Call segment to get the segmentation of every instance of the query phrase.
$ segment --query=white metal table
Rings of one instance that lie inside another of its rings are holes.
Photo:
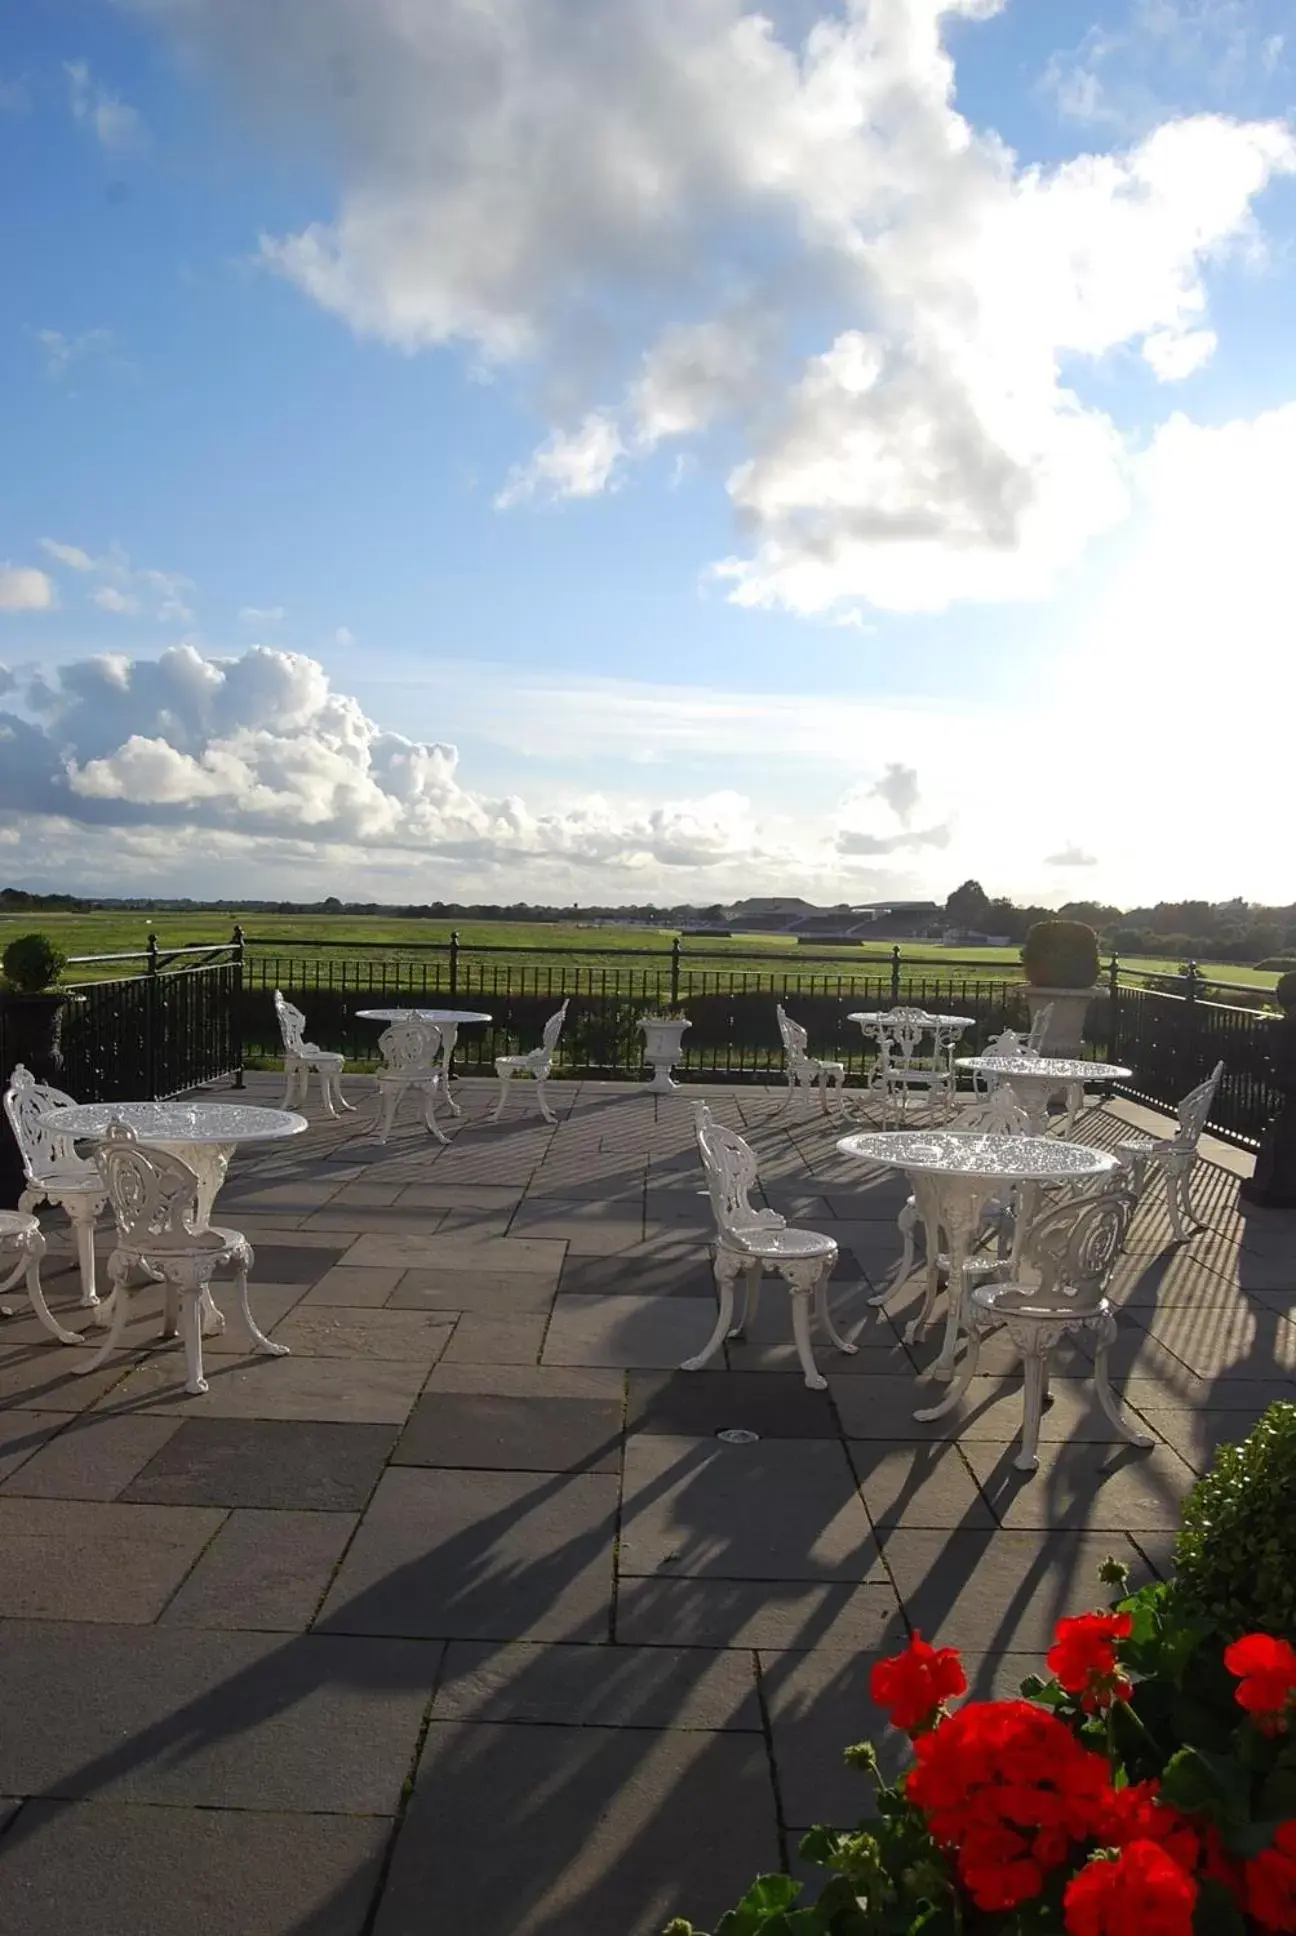
[[[193,1169],[198,1179],[197,1206],[200,1225],[207,1228],[236,1147],[245,1143],[286,1140],[307,1130],[307,1119],[293,1112],[242,1103],[190,1102],[124,1102],[68,1105],[45,1112],[44,1122],[58,1134],[75,1140],[100,1141],[112,1122],[126,1123],[143,1143],[170,1152]],[[208,1296],[204,1302],[203,1329],[210,1336],[223,1329],[225,1321]]]
[[[880,1087],[883,1093],[885,1122],[893,1081],[899,1095],[901,1120],[906,1112],[910,1087],[918,1082],[930,1092],[940,1087],[952,1098],[955,1084],[954,1055],[960,1036],[975,1024],[975,1018],[934,1013],[920,1008],[901,1004],[889,1010],[853,1012],[845,1019],[859,1026],[864,1037],[877,1042],[878,1058],[864,1093],[872,1094]],[[919,1068],[917,1058],[918,1045],[926,1034],[933,1037],[931,1068]]]
[[[490,1023],[494,1017],[486,1012],[417,1007],[357,1010],[358,1019],[389,1025],[413,1019],[434,1024],[441,1034],[440,1068],[445,1079],[443,1091],[451,1114],[459,1117],[463,1112],[451,1095],[449,1084],[452,1060],[460,1026]]]
[[[1112,1063],[1060,1057],[983,1055],[957,1058],[955,1069],[995,1078],[1009,1083],[1028,1114],[1033,1134],[1043,1134],[1048,1124],[1048,1104],[1050,1096],[1061,1087],[1067,1091],[1068,1131],[1082,1106],[1085,1083],[1100,1084],[1128,1080],[1133,1070]]]
[[[1007,1185],[1078,1182],[1109,1175],[1120,1167],[1114,1155],[1053,1137],[984,1134],[979,1132],[935,1129],[857,1133],[838,1140],[837,1149],[849,1158],[901,1169],[908,1175],[927,1238],[927,1283],[922,1318],[928,1315],[937,1294],[941,1230],[948,1236],[948,1309],[942,1349],[929,1370],[938,1377],[952,1377],[960,1325],[967,1264],[987,1203]],[[1030,1212],[1023,1204],[1018,1236]]]

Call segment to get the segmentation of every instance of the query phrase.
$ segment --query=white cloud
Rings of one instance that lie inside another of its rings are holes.
[[[340,625],[335,630],[333,636],[333,643],[340,648],[346,649],[354,646],[358,642],[355,634],[347,625]]]
[[[17,566],[7,563],[0,563],[0,612],[42,611],[52,609],[57,602],[53,583],[47,574],[37,568]]]
[[[281,605],[264,608],[253,606],[240,607],[238,614],[239,621],[243,624],[251,626],[276,626],[282,623],[286,615],[285,608]]]
[[[84,60],[64,64],[68,82],[70,110],[75,121],[89,128],[105,148],[119,150],[139,146],[144,138],[143,123],[136,109],[94,79],[88,64]]]
[[[47,538],[41,538],[40,542],[42,549],[57,562],[78,573],[88,573],[95,569],[95,562],[88,553],[79,547],[63,543]]]
[[[1051,867],[1074,868],[1088,868],[1098,865],[1096,857],[1090,854],[1077,844],[1069,843],[1057,852],[1047,857],[1045,864]]]
[[[924,849],[944,850],[950,846],[953,832],[948,817],[933,818],[926,826],[913,823],[924,803],[917,770],[900,762],[891,762],[870,786],[850,791],[840,804],[835,844],[836,853],[845,860],[917,853]]]
[[[122,591],[113,585],[105,585],[97,588],[91,595],[92,602],[105,611],[124,616],[139,614],[140,602],[137,596]]]
[[[593,412],[570,434],[555,432],[534,453],[525,465],[514,467],[506,483],[494,500],[497,509],[508,509],[537,494],[561,498],[586,498],[598,495],[611,485],[619,462],[626,452],[616,422],[604,412]]]
[[[1082,394],[1086,368],[1119,349],[1137,350],[1164,381],[1198,368],[1210,349],[1207,278],[1231,244],[1254,246],[1253,206],[1271,178],[1296,168],[1296,144],[1285,125],[1201,113],[1150,126],[1129,149],[1032,168],[959,112],[943,30],[951,18],[989,19],[1000,0],[824,0],[800,40],[739,0],[586,0],[578,7],[472,0],[322,0],[309,11],[250,0],[133,0],[227,70],[233,86],[275,132],[324,118],[342,182],[332,216],[263,244],[264,259],[357,330],[410,350],[457,341],[486,366],[523,363],[559,428],[503,482],[500,504],[616,489],[630,462],[659,443],[725,425],[738,452],[728,483],[743,545],[719,570],[737,602],[818,614],[845,600],[904,612],[1039,596],[1129,509],[1129,461],[1118,427]]]
[[[112,331],[102,328],[95,328],[71,335],[49,328],[40,328],[31,332],[45,355],[46,374],[53,380],[61,380],[72,367],[88,358],[110,350],[115,340]]]
[[[1088,126],[1130,134],[1144,133],[1157,121],[1184,110],[1185,104],[1229,104],[1273,78],[1284,62],[1285,36],[1268,25],[1284,16],[1285,0],[1132,0],[1118,24],[1089,27],[1077,45],[1052,52],[1040,81],[1041,92],[1052,98],[1061,116]]]

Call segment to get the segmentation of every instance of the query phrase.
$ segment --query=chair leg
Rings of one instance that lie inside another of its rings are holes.
[[[45,1300],[40,1279],[40,1263],[45,1247],[40,1237],[33,1237],[31,1241],[33,1246],[26,1263],[25,1278],[28,1297],[35,1315],[43,1327],[63,1345],[80,1346],[83,1341],[81,1335],[60,1325],[49,1310]]]
[[[1094,1360],[1094,1385],[1099,1404],[1105,1415],[1126,1441],[1139,1449],[1150,1449],[1155,1441],[1134,1427],[1126,1417],[1123,1405],[1110,1387],[1107,1362],[1110,1344],[1114,1338],[1115,1328],[1113,1323],[1111,1335],[1099,1343]]]
[[[701,1352],[682,1362],[680,1369],[686,1371],[696,1371],[702,1369],[722,1348],[732,1322],[735,1274],[727,1271],[722,1275],[717,1259],[716,1275],[719,1298],[719,1312],[713,1332]]]
[[[81,1283],[80,1309],[94,1309],[99,1303],[96,1285],[96,1263],[94,1243],[96,1212],[92,1210],[86,1215],[87,1206],[82,1204],[73,1209],[69,1206],[69,1214],[73,1220]]]
[[[381,1097],[381,1112],[378,1141],[385,1145],[389,1140],[400,1098],[403,1091],[393,1084],[384,1086]]]
[[[202,1328],[199,1308],[200,1290],[186,1286],[181,1295],[181,1323],[186,1360],[186,1392],[191,1395],[202,1395],[208,1391],[208,1385],[204,1376],[202,1352]]]
[[[1167,1165],[1164,1175],[1165,1196],[1175,1241],[1182,1242],[1188,1238],[1189,1231],[1185,1221],[1181,1204],[1181,1176]]]
[[[1015,1469],[1032,1472],[1038,1468],[1037,1444],[1047,1381],[1047,1363],[1045,1354],[1033,1350],[1024,1358],[1023,1419],[1020,1448],[1013,1462]]]
[[[550,1125],[555,1125],[558,1120],[549,1108],[546,1091],[546,1079],[541,1077],[536,1079],[535,1091],[540,1113],[544,1121]]]
[[[977,1369],[981,1338],[979,1330],[973,1328],[966,1334],[965,1351],[949,1390],[937,1405],[914,1412],[915,1421],[931,1422],[947,1415],[955,1409],[965,1394]]]
[[[321,1107],[324,1114],[331,1118],[337,1116],[332,1093],[330,1073],[322,1066],[316,1064],[316,1072],[320,1095]],[[307,1086],[310,1081],[307,1075]]]
[[[239,1269],[236,1279],[236,1288],[245,1325],[258,1352],[265,1355],[290,1355],[289,1347],[269,1338],[260,1330],[251,1313],[248,1290],[248,1272],[245,1265]]]
[[[819,1371],[814,1361],[811,1332],[811,1322],[813,1289],[790,1284],[792,1328],[796,1352],[803,1371],[805,1385],[812,1390],[823,1390],[827,1388],[827,1380]]]
[[[881,1307],[886,1303],[897,1288],[906,1281],[912,1272],[916,1259],[916,1233],[918,1222],[917,1208],[914,1200],[908,1199],[897,1219],[897,1229],[903,1240],[902,1256],[883,1289],[866,1300],[871,1307]]]
[[[858,1345],[848,1340],[838,1332],[832,1318],[828,1296],[828,1289],[832,1267],[830,1262],[825,1268],[815,1289],[814,1300],[815,1315],[835,1349],[846,1355],[857,1355]]]
[[[350,1113],[355,1113],[355,1105],[347,1101],[342,1090],[342,1073],[340,1069],[333,1069],[329,1075],[329,1086],[333,1101],[338,1111]]]
[[[924,1334],[930,1322],[940,1287],[940,1259],[938,1235],[924,1223],[924,1236],[927,1253],[927,1266],[925,1275],[923,1303],[918,1313],[905,1328],[904,1341],[908,1344],[914,1343]]]
[[[490,1115],[489,1121],[496,1124],[501,1120],[509,1095],[510,1075],[506,1072],[498,1074],[499,1092],[495,1106]]]
[[[436,1095],[439,1084],[439,1080],[428,1084],[424,1088],[424,1118],[425,1126],[438,1142],[444,1146],[448,1144],[449,1139],[441,1129],[436,1119],[435,1112]]]
[[[281,1109],[288,1110],[293,1106],[295,1100],[296,1082],[296,1063],[286,1055],[284,1059],[285,1086],[280,1105]]]
[[[126,1284],[128,1269],[123,1264],[114,1268],[115,1258],[109,1258],[109,1273],[112,1284],[112,1295],[105,1308],[110,1308],[112,1313],[111,1327],[101,1347],[90,1359],[78,1362],[71,1367],[79,1376],[91,1373],[103,1365],[110,1355],[119,1345],[126,1321],[129,1296]]]
[[[164,1280],[163,1321],[160,1336],[163,1340],[169,1340],[177,1336],[179,1328],[179,1294],[177,1286],[169,1280]]]
[[[1187,1225],[1193,1228],[1200,1227],[1201,1220],[1196,1216],[1192,1201],[1192,1188],[1195,1159],[1194,1157],[1181,1173],[1179,1179],[1179,1193],[1183,1217]]]
[[[764,1267],[757,1261],[748,1266],[744,1274],[744,1300],[741,1314],[728,1334],[731,1339],[741,1340],[756,1316]]]

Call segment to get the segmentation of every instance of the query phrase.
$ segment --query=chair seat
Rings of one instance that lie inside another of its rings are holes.
[[[495,1057],[494,1065],[497,1073],[501,1073],[507,1070],[518,1072],[538,1072],[547,1070],[545,1059],[528,1053]]]
[[[1069,1319],[1079,1321],[1097,1319],[1112,1310],[1106,1298],[1087,1301],[1058,1292],[1052,1295],[1043,1295],[1032,1286],[1008,1282],[982,1284],[971,1290],[972,1302],[981,1311],[990,1316],[1046,1323]]]
[[[9,1237],[29,1235],[40,1228],[36,1216],[24,1212],[5,1210],[0,1210],[0,1242]]]
[[[1174,1153],[1178,1147],[1172,1138],[1156,1139],[1145,1136],[1137,1136],[1123,1141],[1117,1145],[1115,1153],[1118,1158],[1143,1157],[1154,1155],[1169,1155]]]
[[[733,1231],[720,1240],[720,1248],[744,1255],[793,1259],[823,1257],[837,1252],[835,1239],[812,1231],[790,1228],[770,1228],[755,1226]]]
[[[344,1067],[345,1057],[341,1052],[325,1051],[315,1045],[304,1043],[295,1050],[287,1051],[290,1057],[295,1055],[298,1060],[309,1061],[315,1064],[335,1065],[339,1068]]]
[[[39,1176],[33,1176],[28,1179],[29,1187],[43,1192],[52,1197],[64,1197],[78,1195],[104,1197],[104,1184],[94,1169],[79,1170],[56,1171]]]
[[[182,1240],[155,1239],[127,1242],[119,1240],[116,1249],[128,1256],[141,1256],[160,1261],[169,1256],[180,1258],[198,1255],[219,1258],[232,1253],[245,1245],[247,1240],[243,1233],[228,1227],[209,1226],[201,1230],[186,1234]]]

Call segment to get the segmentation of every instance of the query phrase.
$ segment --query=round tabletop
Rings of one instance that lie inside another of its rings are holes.
[[[161,1144],[229,1144],[290,1138],[308,1129],[306,1117],[284,1110],[246,1104],[166,1102],[118,1102],[63,1106],[47,1111],[42,1120],[49,1129],[73,1139],[101,1140],[112,1122],[123,1122],[133,1129],[141,1142]]]
[[[984,1055],[958,1058],[955,1065],[958,1069],[1019,1079],[1034,1077],[1062,1082],[1091,1081],[1095,1082],[1120,1081],[1132,1076],[1132,1070],[1124,1066],[1090,1060],[1039,1056],[1006,1056]]]
[[[1106,1175],[1120,1167],[1114,1154],[1051,1137],[987,1134],[974,1131],[936,1130],[860,1132],[839,1140],[836,1147],[843,1155],[912,1172],[1029,1181],[1069,1180]]]
[[[944,1028],[973,1026],[975,1018],[934,1013],[926,1010],[909,1010],[905,1013],[910,1016],[919,1012],[927,1022],[937,1024]],[[847,1014],[847,1021],[859,1024],[873,1024],[890,1021],[895,1011],[868,1011]]]
[[[415,1019],[438,1025],[447,1024],[461,1025],[490,1022],[493,1018],[489,1013],[446,1009],[409,1007],[397,1009],[369,1009],[357,1011],[358,1019],[391,1024],[410,1019]]]

